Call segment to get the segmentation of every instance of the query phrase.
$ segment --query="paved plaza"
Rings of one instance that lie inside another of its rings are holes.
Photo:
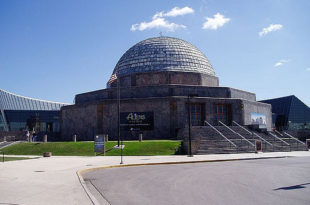
[[[95,157],[53,157],[49,158],[41,158],[26,160],[0,163],[0,204],[27,204],[32,205],[41,204],[93,204],[99,201],[95,199],[92,190],[88,188],[82,178],[78,176],[77,172],[82,170],[101,167],[106,167],[115,165],[119,165],[120,157],[109,157],[105,156]],[[309,165],[310,152],[304,151],[297,152],[287,152],[265,153],[230,154],[224,155],[201,155],[192,157],[182,156],[140,156],[124,157],[124,165],[159,163],[166,163],[200,161],[237,160],[244,159],[283,157],[293,157],[298,159],[298,163],[293,161],[287,161],[288,165],[292,166],[289,173],[293,180],[295,175],[300,173],[298,170],[309,167],[299,162],[308,160]],[[217,164],[224,167],[218,170],[218,175],[221,172],[227,174],[218,176],[218,182],[223,176],[226,181],[239,179],[233,177],[236,170],[243,170],[241,165],[234,168],[234,172],[230,172],[225,163],[235,164],[240,162],[214,162],[205,164],[212,167]],[[286,181],[282,184],[277,184],[271,188],[275,189],[283,187],[297,186],[300,184],[309,183],[310,179],[301,175],[299,179],[294,181]],[[253,160],[253,168],[250,166],[252,161],[243,161],[239,163],[245,163],[254,174],[264,170],[262,165],[255,169],[255,163],[263,163],[262,160]],[[169,173],[170,168],[168,167],[167,174],[171,175],[166,177],[168,183],[176,177],[180,177],[180,183],[184,183],[185,178],[177,173]],[[137,167],[136,177],[142,174],[139,168],[148,169],[157,169],[164,166],[159,166]],[[253,180],[258,180],[256,185],[258,189],[266,182],[262,181],[260,177],[256,179],[253,173]],[[200,164],[186,164],[187,170],[192,166],[199,168]],[[276,170],[280,169],[285,170],[285,163],[279,167],[275,166]],[[118,167],[105,170],[118,172]],[[308,185],[299,185],[305,187],[300,190],[308,191]],[[123,180],[119,183],[127,186]],[[284,192],[281,188],[277,193]],[[273,166],[272,160],[268,165]],[[145,183],[141,181],[136,181],[138,183]],[[157,192],[152,195],[158,196]],[[250,188],[246,183],[244,186]],[[151,175],[150,179],[155,180]],[[84,171],[84,175],[89,172]],[[184,165],[176,165],[178,167]],[[213,177],[214,181],[217,178]]]

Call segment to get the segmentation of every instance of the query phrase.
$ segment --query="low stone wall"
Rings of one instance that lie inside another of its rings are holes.
[[[194,126],[196,127],[191,127],[191,140],[192,154],[197,154],[198,150],[200,149],[200,145],[201,135],[199,132],[201,129],[201,127],[199,126]],[[186,154],[190,154],[188,153],[189,149],[189,141],[188,137],[189,137],[188,131],[188,127],[184,127],[186,128],[182,128],[179,133],[178,138],[179,139],[183,141],[183,148]]]

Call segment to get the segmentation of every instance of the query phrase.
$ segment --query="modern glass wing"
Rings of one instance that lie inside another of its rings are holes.
[[[8,113],[12,113],[13,110],[15,112],[18,111],[22,112],[27,111],[32,111],[36,112],[43,111],[52,111],[50,112],[60,111],[61,107],[70,104],[42,100],[26,97],[14,94],[4,90],[0,89],[0,130],[4,130],[9,131],[12,126],[8,120]]]

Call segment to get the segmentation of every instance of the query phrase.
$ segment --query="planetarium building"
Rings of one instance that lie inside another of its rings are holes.
[[[183,40],[170,37],[156,37],[141,41],[125,52],[116,65],[112,74],[117,80],[111,79],[107,84],[107,88],[100,90],[75,95],[75,105],[63,106],[61,110],[62,118],[62,134],[64,139],[71,139],[75,133],[83,140],[93,140],[95,134],[108,134],[110,139],[117,139],[118,131],[118,118],[117,87],[118,81],[120,86],[120,113],[121,135],[126,139],[136,138],[136,133],[141,133],[145,139],[176,139],[181,137],[188,124],[188,109],[190,109],[191,123],[193,128],[205,125],[215,126],[222,125],[232,126],[235,122],[242,126],[256,124],[268,130],[271,130],[271,105],[257,102],[255,94],[249,92],[227,87],[220,87],[218,78],[211,64],[204,54],[193,45]]]

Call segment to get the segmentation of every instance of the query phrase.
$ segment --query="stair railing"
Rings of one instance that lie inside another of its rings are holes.
[[[219,134],[232,145],[237,148],[237,145],[230,140],[223,134],[208,122],[206,120],[203,122],[209,126]]]
[[[256,132],[251,132],[242,126],[237,123],[238,122],[233,121],[233,123],[237,124],[236,125],[244,130],[250,134],[254,135],[259,138],[266,143],[272,146],[273,146],[273,144],[269,142],[262,137],[255,133]]]
[[[288,136],[292,139],[296,140],[297,142],[304,144],[302,145],[307,145],[305,143],[299,140],[286,132],[283,132],[284,134]],[[298,147],[298,143],[297,144],[297,149]]]
[[[271,134],[271,135],[285,144],[290,146],[290,144],[286,142],[272,133],[270,131],[269,134]]]
[[[255,145],[240,134],[236,132],[220,121],[218,121],[219,123],[228,129],[232,132],[236,134],[242,138],[242,139],[246,141],[251,145],[254,147],[255,147]]]
[[[274,130],[276,133],[283,137],[283,134],[276,130]]]

